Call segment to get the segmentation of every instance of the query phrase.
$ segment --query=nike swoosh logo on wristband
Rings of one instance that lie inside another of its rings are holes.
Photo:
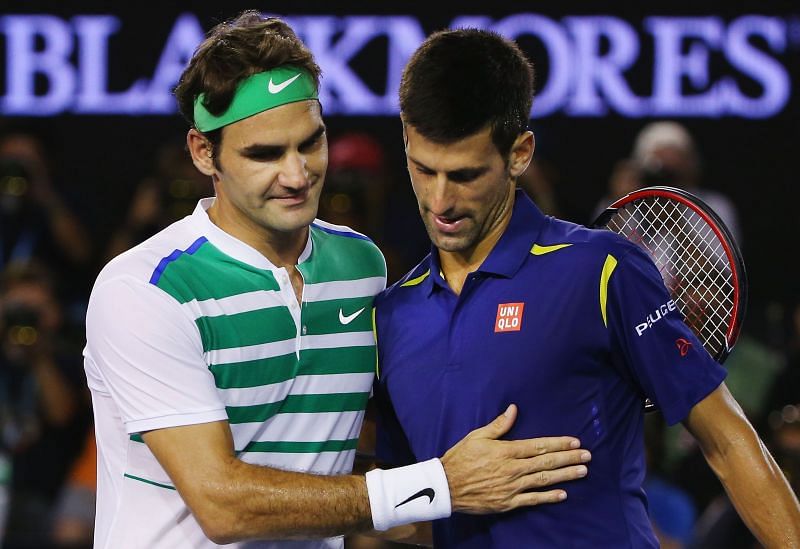
[[[421,497],[427,496],[429,499],[429,505],[434,500],[435,496],[435,492],[433,488],[428,487],[421,490],[395,506],[397,508],[414,500]]]

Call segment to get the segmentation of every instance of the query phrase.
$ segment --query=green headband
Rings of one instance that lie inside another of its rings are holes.
[[[315,80],[307,70],[291,66],[282,66],[271,70],[251,75],[239,83],[233,99],[228,109],[219,116],[215,116],[208,111],[203,104],[205,94],[200,94],[194,101],[194,115],[195,127],[202,132],[208,132],[249,117],[272,108],[289,103],[318,98]]]

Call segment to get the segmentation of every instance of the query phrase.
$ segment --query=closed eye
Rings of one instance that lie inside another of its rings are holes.
[[[310,137],[302,142],[298,148],[299,152],[306,153],[311,152],[322,144],[323,140],[326,130],[324,126],[320,126]]]
[[[457,183],[469,183],[483,176],[490,169],[486,166],[477,166],[458,169],[445,172],[447,179],[452,182]],[[409,158],[409,163],[418,174],[426,176],[435,176],[437,171],[425,165],[414,159]]]
[[[242,156],[248,159],[260,162],[271,162],[280,160],[283,155],[287,153],[287,147],[282,145],[254,144],[241,149]],[[326,130],[324,125],[321,125],[307,138],[300,143],[298,147],[300,153],[307,154],[312,152],[322,145]]]
[[[242,151],[242,156],[249,159],[262,162],[277,161],[282,157],[286,149],[287,148],[281,146],[259,145],[253,145],[246,148]]]
[[[485,168],[470,168],[472,169],[454,170],[456,171],[447,172],[448,180],[459,183],[468,183],[477,179],[484,174],[488,170]]]

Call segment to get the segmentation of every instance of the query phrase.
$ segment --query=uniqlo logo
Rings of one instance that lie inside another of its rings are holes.
[[[499,304],[497,314],[494,333],[503,332],[520,331],[523,317],[524,303],[506,303],[504,304]]]

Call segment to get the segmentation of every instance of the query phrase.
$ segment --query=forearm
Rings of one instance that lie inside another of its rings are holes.
[[[193,492],[193,501],[186,500],[207,535],[218,544],[248,539],[298,539],[321,538],[366,530],[372,527],[372,523],[366,485],[363,477],[349,475],[343,476],[325,476],[285,471],[247,464],[233,457],[224,474],[216,475],[201,485],[200,490],[179,490],[186,499],[184,492]]]
[[[748,428],[719,453],[712,453],[709,457],[709,463],[719,478],[741,518],[765,548],[800,548],[800,508],[797,500],[781,471],[770,454],[751,427]]]
[[[565,497],[561,489],[538,491],[542,487],[579,478],[585,474],[589,454],[577,448],[578,441],[568,436],[516,441],[497,441],[513,424],[516,409],[510,406],[508,411],[489,424],[473,431],[447,452],[441,460],[433,459],[391,470],[372,470],[365,476],[325,476],[286,471],[248,464],[235,457],[233,438],[228,423],[220,421],[152,430],[142,433],[142,438],[167,473],[208,538],[221,544],[248,539],[320,538],[375,529],[385,531],[400,525],[449,517],[452,504],[467,512],[484,514],[505,511],[520,507],[560,501]],[[450,496],[451,485],[461,497],[453,501]]]
[[[766,548],[800,548],[800,506],[786,479],[739,406],[723,384],[692,409],[685,423],[687,427],[697,440],[708,462],[722,483],[737,511],[751,531]]]

